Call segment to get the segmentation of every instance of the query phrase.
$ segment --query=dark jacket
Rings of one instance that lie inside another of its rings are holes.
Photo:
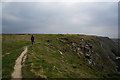
[[[34,36],[32,34],[31,40],[34,41]]]

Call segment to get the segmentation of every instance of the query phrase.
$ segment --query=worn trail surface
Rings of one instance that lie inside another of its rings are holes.
[[[28,50],[27,45],[24,49],[24,50],[21,54],[17,59],[15,63],[14,70],[12,74],[12,78],[22,78],[22,69],[21,71],[23,59],[27,53]]]

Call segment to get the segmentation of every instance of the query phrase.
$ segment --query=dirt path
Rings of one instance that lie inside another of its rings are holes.
[[[28,50],[27,45],[24,49],[24,50],[21,54],[17,59],[15,63],[14,70],[12,74],[12,78],[22,78],[22,72],[21,67],[22,69],[22,62],[24,61],[22,61]]]

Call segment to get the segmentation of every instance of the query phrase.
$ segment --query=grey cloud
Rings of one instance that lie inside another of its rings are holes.
[[[116,31],[118,27],[117,20],[118,16],[117,7],[118,9],[117,3],[113,2],[114,3],[98,3],[92,2],[94,3],[79,3],[71,4],[67,3],[67,4],[63,2],[63,3],[46,2],[44,3],[37,3],[31,2],[33,3],[29,3],[23,2],[25,3],[3,3],[3,19],[2,17],[3,23],[3,33],[75,33],[92,34],[105,36],[112,37],[117,37],[117,31]]]
[[[2,3],[0,3],[0,34],[2,34]]]

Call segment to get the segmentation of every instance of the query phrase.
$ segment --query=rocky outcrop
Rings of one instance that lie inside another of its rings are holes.
[[[120,66],[119,66],[120,64],[118,60],[116,60],[116,56],[117,58],[120,53],[117,50],[117,45],[110,39],[106,37],[98,37],[94,36],[90,37],[92,36],[88,37],[84,36],[80,36],[76,38],[68,38],[70,37],[66,38],[68,37],[60,38],[60,40],[61,42],[68,45],[68,47],[70,46],[71,48],[69,49],[72,49],[76,54],[79,58],[83,58],[84,56],[84,60],[86,60],[92,67],[101,71],[101,70],[107,72],[119,72]]]

